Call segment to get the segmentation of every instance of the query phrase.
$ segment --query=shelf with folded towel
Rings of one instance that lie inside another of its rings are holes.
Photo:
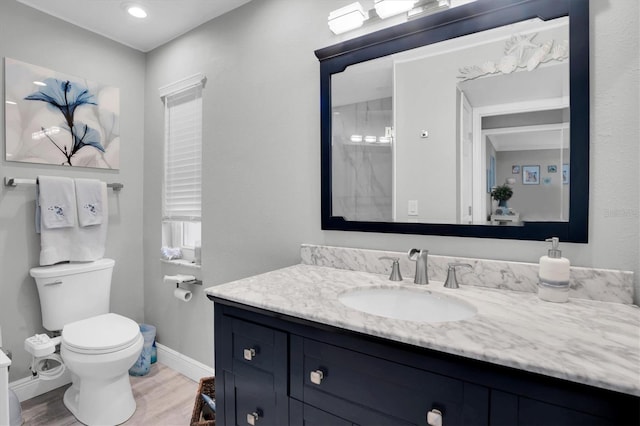
[[[32,185],[36,185],[36,179],[15,178],[11,177],[4,177],[4,185],[7,187],[14,187],[25,184]],[[120,191],[125,186],[121,183],[107,183],[107,187],[112,189],[115,191]]]

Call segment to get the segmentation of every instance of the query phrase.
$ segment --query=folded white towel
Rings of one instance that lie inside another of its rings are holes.
[[[79,225],[83,227],[102,224],[103,213],[102,194],[102,182],[95,179],[75,179],[75,186],[78,217]]]
[[[76,209],[75,190],[73,180],[69,178],[44,176],[39,176],[37,181],[39,186],[39,195],[40,213],[42,224],[46,229],[53,229],[71,227],[75,225]]]
[[[83,227],[75,226],[68,228],[49,229],[42,227],[40,236],[41,240],[40,265],[50,265],[64,261],[93,261],[104,257],[105,252],[108,222],[108,211],[107,188],[105,183],[101,181],[101,196],[103,212],[103,217],[101,225]]]
[[[100,225],[81,227],[76,227],[74,236],[73,245],[70,250],[70,261],[93,261],[103,258],[105,253],[108,225],[108,209],[107,188],[106,183],[100,181],[101,189],[101,196],[103,213],[102,218],[102,222]]]

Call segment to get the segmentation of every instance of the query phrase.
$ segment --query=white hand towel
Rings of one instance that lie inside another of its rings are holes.
[[[49,229],[42,227],[40,236],[41,240],[40,265],[50,265],[65,261],[93,261],[103,258],[105,253],[108,222],[107,188],[105,183],[101,182],[101,191],[103,214],[102,224],[98,225],[83,227],[75,226],[67,228]]]
[[[103,258],[105,253],[106,245],[108,222],[108,213],[107,188],[106,183],[100,181],[101,191],[101,202],[103,214],[101,224],[93,226],[79,227],[75,227],[75,234],[73,240],[73,244],[70,248],[70,261],[93,261]]]
[[[75,190],[73,180],[69,178],[43,176],[39,176],[37,181],[39,186],[39,202],[41,210],[40,212],[42,224],[46,229],[53,229],[71,227],[75,225],[76,209]]]
[[[95,179],[75,179],[75,187],[79,226],[83,227],[102,224],[103,213],[102,196],[102,182]]]

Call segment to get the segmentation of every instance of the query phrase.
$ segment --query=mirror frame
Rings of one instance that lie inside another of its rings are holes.
[[[590,102],[589,87],[589,9],[588,0],[481,0],[446,10],[314,51],[320,62],[321,126],[321,226],[323,230],[335,230],[510,239],[529,240],[542,240],[556,235],[564,242],[588,243]],[[568,222],[524,222],[523,226],[448,224],[393,222],[349,221],[340,216],[332,216],[332,126],[331,75],[345,70],[348,66],[418,47],[534,18],[545,20],[558,18],[569,15],[570,125],[570,159],[571,169]]]

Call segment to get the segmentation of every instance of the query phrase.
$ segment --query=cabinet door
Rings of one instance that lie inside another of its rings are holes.
[[[270,375],[256,372],[250,375],[225,373],[225,424],[240,426],[254,425],[261,426],[279,426],[288,424],[288,399],[286,395],[274,393],[273,379]]]
[[[231,372],[255,370],[269,374],[273,377],[275,392],[287,393],[288,352],[287,347],[287,334],[283,332],[242,320],[233,317],[231,321],[231,336],[232,342],[230,348],[232,352],[232,361]]]
[[[216,371],[218,378],[216,382],[219,387],[216,392],[218,404],[218,423],[222,425],[248,425],[255,424],[259,426],[273,425],[279,426],[288,424],[288,401],[287,394],[288,360],[287,333],[234,317],[224,315],[219,310],[216,314]]]

